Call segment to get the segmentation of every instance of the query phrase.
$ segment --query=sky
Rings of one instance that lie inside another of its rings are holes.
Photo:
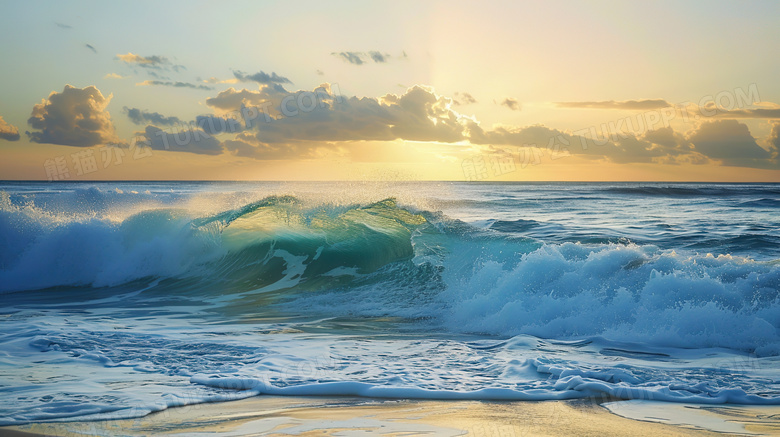
[[[383,180],[526,181],[647,181],[780,182],[780,1],[668,1],[320,2],[180,2],[17,2],[0,1],[0,180]]]

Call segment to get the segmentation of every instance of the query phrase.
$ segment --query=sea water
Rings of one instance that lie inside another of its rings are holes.
[[[45,421],[138,417],[169,407],[266,395],[342,395],[405,399],[549,400],[586,398],[643,400],[705,404],[780,404],[780,184],[578,183],[256,183],[142,182],[56,183],[2,182],[0,194],[0,426]]]

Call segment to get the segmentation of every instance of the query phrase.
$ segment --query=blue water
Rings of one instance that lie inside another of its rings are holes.
[[[137,417],[172,406],[261,395],[346,395],[397,398],[546,400],[596,397],[704,403],[780,404],[780,185],[628,183],[176,183],[164,182],[48,183],[0,182],[0,426],[38,421]]]

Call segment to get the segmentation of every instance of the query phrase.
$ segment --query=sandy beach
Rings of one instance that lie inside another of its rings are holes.
[[[436,436],[558,436],[562,435],[601,436],[654,435],[658,436],[717,435],[780,435],[780,407],[700,406],[660,403],[634,405],[622,403],[608,404],[613,411],[637,415],[638,410],[654,415],[644,420],[633,420],[610,412],[603,404],[587,401],[506,402],[466,401],[420,401],[349,398],[317,398],[260,396],[237,401],[172,408],[137,419],[49,423],[0,428],[0,436],[42,435],[59,436],[112,435],[134,436],[153,435],[180,436],[203,436],[208,435],[243,436],[265,435],[272,436],[351,436],[374,435],[397,436],[425,435]]]

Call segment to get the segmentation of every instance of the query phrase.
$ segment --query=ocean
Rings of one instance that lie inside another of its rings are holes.
[[[267,395],[338,395],[401,399],[554,400],[566,399],[641,400],[706,404],[780,404],[780,184],[345,182],[341,183],[223,182],[111,182],[67,183],[0,182],[0,426],[49,421],[133,418],[170,407]]]

